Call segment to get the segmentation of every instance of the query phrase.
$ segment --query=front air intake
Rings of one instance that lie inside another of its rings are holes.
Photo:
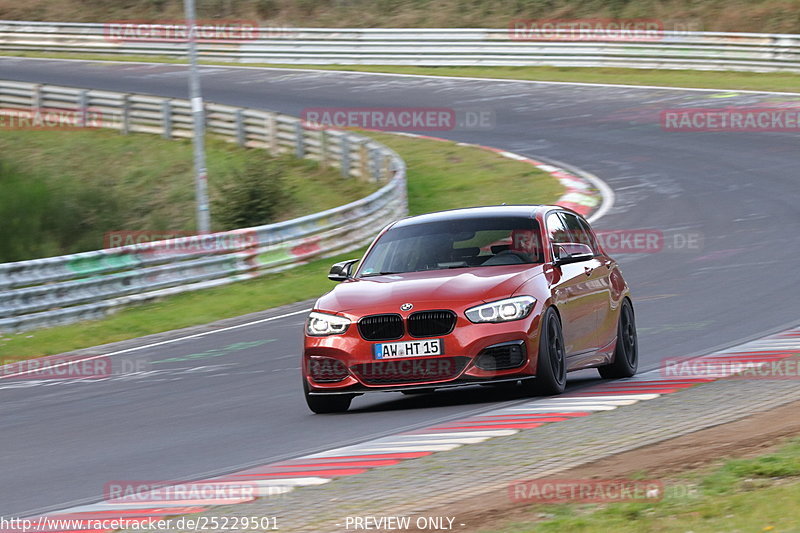
[[[506,370],[516,368],[522,365],[526,360],[526,353],[525,346],[523,341],[517,341],[490,346],[482,350],[475,363],[477,367],[486,370]]]

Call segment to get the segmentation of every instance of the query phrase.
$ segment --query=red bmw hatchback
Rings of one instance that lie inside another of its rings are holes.
[[[530,394],[551,395],[563,392],[568,371],[596,367],[604,378],[630,377],[638,370],[638,350],[634,314],[627,285],[616,262],[605,253],[586,220],[573,211],[556,206],[494,206],[453,210],[407,218],[391,224],[377,237],[361,260],[355,259],[333,265],[328,278],[343,282],[317,301],[306,322],[302,369],[305,398],[315,414],[346,411],[355,395],[373,391],[421,392],[448,387],[481,384],[504,386],[519,384]]]

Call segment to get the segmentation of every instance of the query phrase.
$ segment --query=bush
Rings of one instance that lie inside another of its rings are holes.
[[[256,12],[261,18],[268,19],[278,15],[280,8],[277,4],[275,0],[256,0],[255,7]]]
[[[212,215],[216,229],[225,230],[261,225],[275,221],[277,215],[287,203],[291,202],[291,195],[286,186],[284,163],[279,160],[264,160],[263,162],[247,161],[223,183],[217,186],[212,203]]]

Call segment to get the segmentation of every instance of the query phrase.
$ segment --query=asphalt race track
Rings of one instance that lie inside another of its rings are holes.
[[[700,354],[796,323],[800,298],[800,207],[800,134],[768,132],[705,133],[667,132],[659,126],[659,110],[671,108],[798,104],[800,96],[409,77],[345,73],[206,67],[201,70],[205,100],[299,115],[305,107],[443,107],[494,113],[491,127],[434,132],[434,135],[561,161],[597,175],[615,190],[613,209],[595,225],[601,229],[657,229],[665,234],[661,252],[618,255],[632,289],[640,333],[642,369],[654,368],[665,358]],[[350,443],[517,400],[482,387],[409,398],[393,392],[356,398],[350,414],[314,416],[306,408],[301,393],[298,361],[304,305],[268,321],[112,356],[116,365],[139,370],[100,381],[0,382],[0,430],[2,434],[0,516],[22,516],[101,498],[104,484],[114,480],[183,480]],[[1,58],[0,78],[186,98],[186,68],[173,65],[121,64]],[[570,379],[572,388],[595,378],[597,373],[587,372]]]

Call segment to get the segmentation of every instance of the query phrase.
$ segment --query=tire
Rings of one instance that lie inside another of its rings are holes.
[[[565,390],[566,380],[566,364],[561,323],[558,315],[554,309],[548,308],[542,317],[542,327],[540,335],[536,378],[532,380],[523,380],[522,384],[525,391],[528,395],[547,396],[560,394]]]
[[[312,395],[309,392],[308,386],[304,378],[303,383],[304,393],[307,405],[311,411],[317,414],[325,414],[346,412],[349,408],[351,402],[355,395],[351,394]]]
[[[617,341],[614,353],[614,362],[597,368],[602,378],[615,379],[631,377],[636,374],[638,367],[638,340],[636,331],[635,318],[632,306],[626,298],[621,306],[617,335]]]

